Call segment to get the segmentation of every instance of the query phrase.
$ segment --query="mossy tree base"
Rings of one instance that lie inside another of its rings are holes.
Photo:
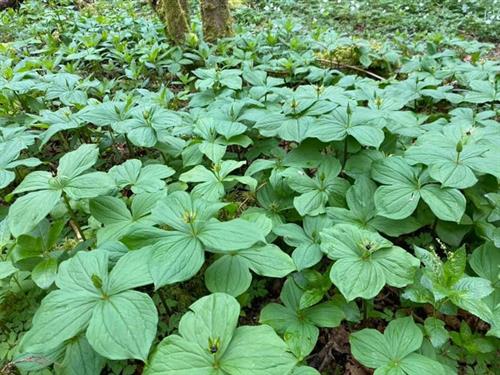
[[[153,6],[161,19],[166,26],[167,34],[171,41],[177,44],[181,43],[185,40],[185,36],[189,31],[189,12],[187,0],[158,0],[152,2]]]
[[[232,25],[232,19],[228,2],[227,0],[201,0],[201,11],[204,36],[205,41],[210,42],[216,41],[217,39],[230,36],[233,34]]]

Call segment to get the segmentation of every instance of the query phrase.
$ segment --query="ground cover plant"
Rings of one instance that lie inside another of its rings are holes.
[[[499,372],[500,314],[500,88],[495,1],[441,2],[447,18],[437,31],[430,22],[412,23],[431,2],[407,5],[399,0],[355,2],[312,1],[230,2],[233,28],[222,27],[207,39],[207,0],[201,2],[201,17],[197,2],[176,2],[183,9],[182,40],[173,39],[164,1],[25,1],[0,13],[0,374],[228,374],[232,375],[397,374],[495,374]],[[382,7],[393,19],[404,12],[399,27],[370,18]],[[345,12],[355,6],[357,16],[347,19]],[[278,6],[284,18],[269,16]]]

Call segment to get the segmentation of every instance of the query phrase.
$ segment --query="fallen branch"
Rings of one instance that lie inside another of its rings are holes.
[[[349,69],[361,72],[374,78],[383,81],[387,79],[374,73],[354,65],[345,64],[341,63],[336,63],[337,67]],[[317,59],[320,63],[329,65],[332,63],[328,60],[322,59]]]

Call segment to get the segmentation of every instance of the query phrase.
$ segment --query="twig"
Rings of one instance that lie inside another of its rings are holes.
[[[350,69],[361,72],[372,77],[383,81],[387,79],[367,70],[361,68],[357,66],[346,64],[341,63],[337,63],[338,67],[341,68],[345,68]],[[320,63],[325,64],[330,64],[329,60],[319,59],[316,60],[320,62]]]
[[[86,239],[84,234],[76,218],[76,214],[75,213],[71,207],[69,200],[65,193],[63,193],[63,199],[66,207],[69,213],[71,218],[69,222],[76,236],[79,241],[85,241]]]

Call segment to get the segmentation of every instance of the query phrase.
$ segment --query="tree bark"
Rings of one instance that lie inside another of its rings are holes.
[[[189,11],[188,0],[157,0],[155,1],[151,1],[151,3],[166,27],[168,37],[173,43],[177,44],[181,43],[185,40],[185,36],[189,31]]]
[[[228,0],[200,0],[204,39],[208,42],[213,42],[220,38],[231,36],[233,32],[232,27],[232,19],[228,2]]]
[[[0,10],[3,10],[9,8],[17,7],[22,1],[23,0],[0,0]]]

